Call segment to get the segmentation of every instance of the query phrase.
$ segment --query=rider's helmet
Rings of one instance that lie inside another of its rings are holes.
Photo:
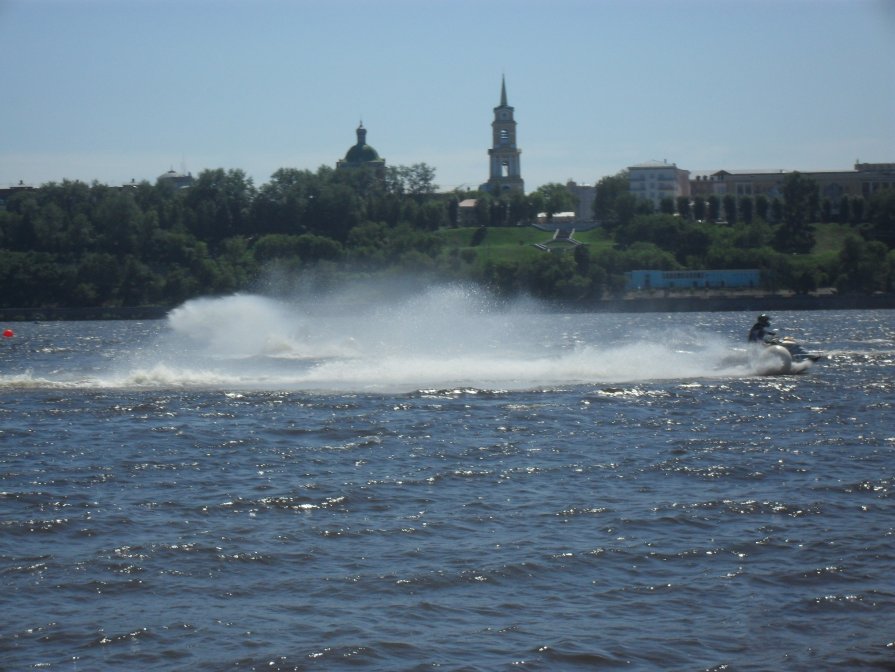
[[[758,317],[757,321],[759,324],[766,325],[770,324],[770,319],[767,314],[762,314]]]

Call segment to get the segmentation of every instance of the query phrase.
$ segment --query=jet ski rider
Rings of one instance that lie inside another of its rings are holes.
[[[768,338],[776,335],[775,331],[770,330],[770,318],[765,314],[761,314],[757,319],[756,323],[752,327],[748,335],[748,342],[764,344],[768,343],[772,339]]]

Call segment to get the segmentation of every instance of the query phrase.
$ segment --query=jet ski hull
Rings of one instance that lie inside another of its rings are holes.
[[[820,359],[819,355],[809,353],[796,342],[791,340],[772,343],[750,351],[750,363],[759,375],[782,375],[799,374],[810,368],[812,364]]]

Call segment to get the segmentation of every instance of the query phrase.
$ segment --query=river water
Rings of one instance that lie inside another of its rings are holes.
[[[826,356],[801,376],[759,376],[735,357],[755,314],[555,314],[530,305],[498,306],[466,289],[443,289],[343,312],[336,306],[239,296],[192,301],[158,322],[21,322],[0,347],[0,670],[861,670],[895,669],[895,311],[797,312],[772,316],[776,328]]]

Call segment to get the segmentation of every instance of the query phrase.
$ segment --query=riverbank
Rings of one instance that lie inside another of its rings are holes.
[[[163,319],[172,308],[155,306],[144,307],[95,307],[63,308],[58,307],[46,308],[0,308],[0,322],[53,321],[83,321],[106,320],[148,320]]]
[[[608,299],[586,304],[556,304],[558,309],[574,312],[635,313],[658,312],[752,312],[820,310],[864,310],[895,309],[895,294],[772,294],[752,293],[748,294],[718,293],[645,296],[633,293],[623,298]],[[47,321],[140,320],[164,319],[174,307],[147,306],[141,307],[69,308],[0,308],[0,322]]]
[[[664,296],[640,296],[632,295],[626,298],[602,301],[591,310],[602,312],[750,312],[822,310],[864,310],[895,309],[895,294],[762,294],[756,293],[740,295],[720,294]]]

